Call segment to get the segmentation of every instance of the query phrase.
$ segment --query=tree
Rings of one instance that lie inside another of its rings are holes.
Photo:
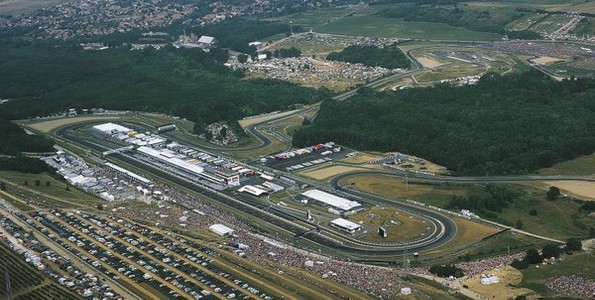
[[[515,227],[518,229],[522,229],[523,227],[523,222],[521,220],[517,220]]]
[[[573,251],[577,251],[582,249],[582,243],[581,239],[577,238],[568,238],[566,242],[566,250]]]
[[[532,208],[529,213],[530,215],[535,216],[538,214],[536,209],[534,208]]]
[[[51,186],[51,182],[50,181],[46,181],[45,183],[46,187],[50,187]]]
[[[440,277],[447,277],[451,276],[459,278],[464,276],[464,272],[461,268],[457,267],[454,265],[435,265],[430,267],[429,272],[430,270],[430,273],[434,274]]]
[[[6,188],[6,183],[4,181],[0,181],[0,190],[5,191],[6,191],[7,187]]]
[[[28,186],[29,184],[27,180],[25,180],[24,183],[25,186]]]
[[[514,260],[510,265],[516,269],[520,270],[525,269],[529,266],[529,263],[525,260]]]
[[[537,264],[542,262],[543,260],[543,258],[536,249],[529,249],[531,250],[527,250],[525,259],[526,259],[528,263],[533,264]]]
[[[69,185],[66,185],[65,188],[66,191],[70,191],[70,189]]]
[[[560,196],[560,192],[559,188],[555,187],[556,186],[551,186],[546,194],[548,200],[550,201],[554,201]]]
[[[38,187],[41,185],[41,181],[39,180],[35,180],[35,186]]]
[[[222,126],[219,132],[219,133],[222,137],[226,137],[227,133],[228,130],[226,126]]]
[[[103,206],[100,202],[98,205],[97,203],[97,209],[99,210],[103,210]]]
[[[545,245],[542,249],[542,254],[544,258],[549,258],[554,257],[556,258],[560,256],[560,252],[561,252],[560,248],[556,245],[552,244],[547,244],[549,245]]]
[[[244,54],[239,54],[237,58],[238,58],[238,62],[241,63],[246,63],[248,58],[248,55]]]

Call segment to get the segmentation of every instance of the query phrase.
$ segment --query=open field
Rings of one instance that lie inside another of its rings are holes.
[[[570,255],[563,255],[561,263],[553,265],[540,265],[539,268],[532,267],[522,270],[523,278],[520,287],[528,288],[537,292],[543,296],[552,297],[565,295],[556,295],[556,293],[548,289],[545,284],[549,278],[565,275],[569,276],[574,275],[580,276],[587,279],[595,280],[595,256],[583,252]]]
[[[499,282],[487,285],[481,284],[481,273],[475,276],[462,281],[463,284],[469,286],[469,289],[483,296],[487,299],[492,299],[496,298],[501,299],[513,299],[521,295],[529,296],[530,295],[535,295],[534,291],[524,288],[517,288],[521,281],[522,281],[523,275],[520,271],[510,266],[506,266],[504,267],[484,272],[484,274],[491,274],[495,275],[499,278]]]
[[[511,204],[500,213],[490,213],[494,216],[489,219],[512,226],[516,224],[519,219],[522,223],[522,229],[529,232],[554,238],[563,239],[573,236],[582,236],[587,235],[591,227],[595,227],[595,219],[588,217],[586,212],[578,210],[581,204],[567,200],[547,201],[544,188],[527,185],[505,185],[506,189],[516,194]],[[356,188],[391,198],[416,200],[426,204],[441,207],[447,206],[453,196],[471,196],[486,197],[485,186],[477,185],[445,185],[409,184],[408,191],[402,179],[368,175],[348,178],[340,184],[355,183]],[[536,215],[529,215],[532,210],[536,210]]]
[[[341,174],[353,171],[363,170],[361,168],[345,166],[330,166],[332,167],[327,167],[311,171],[301,173],[301,175],[307,176],[318,180],[322,180]]]
[[[267,121],[285,116],[290,115],[296,112],[298,110],[293,110],[291,111],[283,112],[275,114],[257,117],[249,118],[238,120],[238,122],[242,128],[246,128],[248,126],[259,123]]]
[[[536,174],[545,175],[556,175],[591,176],[595,176],[595,154],[591,154],[567,161],[555,164],[552,167],[541,169]]]
[[[28,202],[30,205],[44,207],[51,207],[55,205],[60,207],[69,206],[89,206],[93,207],[102,202],[100,199],[83,192],[74,187],[69,187],[69,190],[66,190],[67,183],[55,177],[45,173],[39,174],[29,174],[11,171],[0,171],[0,180],[7,183],[7,188],[6,192],[14,197],[14,200],[20,199]],[[35,185],[39,180],[39,186]]]
[[[316,28],[315,32],[363,36],[369,36],[393,38],[408,38],[419,39],[442,40],[462,40],[466,41],[489,40],[497,40],[501,39],[501,35],[493,33],[478,32],[469,30],[440,23],[420,22],[407,22],[396,19],[384,18],[377,16],[348,16],[339,20]]]
[[[541,57],[536,58],[532,60],[530,60],[534,63],[544,65],[553,63],[561,61],[564,61],[564,59],[552,57],[543,56]]]
[[[344,46],[335,44],[326,43],[315,41],[295,41],[289,40],[289,41],[275,45],[275,46],[270,48],[271,51],[276,49],[285,48],[289,48],[293,47],[297,48],[301,50],[301,56],[309,57],[324,58],[331,52],[338,52],[344,49]]]
[[[317,27],[342,17],[352,12],[357,10],[357,8],[324,8],[322,9],[315,9],[273,19],[264,19],[271,21],[284,21],[282,22],[292,21],[293,25],[301,26],[305,29],[309,29]]]
[[[348,217],[352,221],[361,224],[368,232],[361,238],[369,242],[388,243],[409,240],[419,238],[421,234],[427,231],[427,226],[426,221],[418,217],[392,208],[384,207],[374,207],[370,209],[350,216]],[[387,238],[382,238],[378,233],[378,227],[384,227],[387,232]]]
[[[382,157],[383,156],[373,154],[365,153],[361,153],[361,152],[357,155],[349,158],[345,158],[340,161],[343,162],[353,164],[362,164],[367,163],[371,161],[373,161]]]
[[[46,121],[34,122],[28,123],[24,123],[24,125],[31,128],[42,132],[47,133],[61,126],[79,123],[98,120],[106,120],[104,121],[113,120],[118,120],[122,118],[119,116],[81,116],[83,117],[63,118]]]
[[[447,244],[422,255],[422,257],[430,257],[446,253],[450,251],[463,249],[471,244],[479,241],[484,238],[499,232],[501,229],[496,228],[461,218],[453,217],[453,220],[457,226],[457,235],[452,241]]]
[[[544,183],[547,187],[551,186],[555,186],[560,189],[562,194],[566,194],[567,193],[573,195],[582,199],[591,200],[595,200],[595,182],[566,181],[549,181]]]
[[[354,183],[357,188],[364,191],[373,193],[390,198],[404,199],[412,199],[420,201],[430,205],[435,205],[439,206],[444,205],[449,201],[452,196],[463,196],[468,195],[474,192],[479,192],[484,189],[480,187],[445,185],[419,184],[409,183],[407,188],[405,182],[400,179],[383,176],[371,175],[362,175],[344,179],[340,184]]]

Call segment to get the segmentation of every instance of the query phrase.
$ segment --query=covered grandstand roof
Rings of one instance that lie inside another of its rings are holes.
[[[221,236],[232,234],[233,234],[234,230],[233,229],[222,224],[214,224],[209,227],[209,228],[211,231]]]
[[[140,146],[137,150],[142,153],[175,166],[181,169],[196,175],[203,173],[203,168],[199,166],[178,158],[172,157],[169,155],[165,155],[164,156],[162,152],[146,146]]]
[[[312,189],[301,194],[305,196],[314,200],[319,201],[336,208],[345,211],[351,210],[352,209],[361,206],[360,202],[350,200],[328,193],[316,189]]]

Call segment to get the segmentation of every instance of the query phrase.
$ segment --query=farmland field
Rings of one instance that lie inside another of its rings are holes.
[[[360,36],[368,36],[392,38],[407,38],[418,39],[441,40],[471,41],[486,40],[499,40],[502,36],[499,34],[473,31],[440,23],[420,22],[406,22],[401,20],[389,18],[384,18],[376,16],[349,16],[333,22],[316,28],[316,32]]]

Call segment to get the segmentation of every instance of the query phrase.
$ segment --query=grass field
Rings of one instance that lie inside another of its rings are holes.
[[[392,38],[405,38],[439,40],[472,41],[485,40],[499,40],[502,36],[498,34],[473,31],[440,23],[420,22],[407,22],[396,19],[392,19],[375,16],[350,16],[316,28],[316,32],[361,36],[368,36]]]
[[[584,176],[595,176],[595,152],[594,154],[580,157],[575,159],[559,163],[552,166],[552,167],[541,169],[536,174],[545,175],[561,175]]]
[[[351,8],[324,8],[322,9],[318,9],[310,10],[296,14],[291,15],[269,20],[278,21],[284,21],[282,22],[292,21],[294,25],[302,26],[303,28],[308,30],[315,27],[322,25],[326,23],[337,19],[356,10],[357,9]]]
[[[67,183],[47,173],[37,174],[28,174],[11,171],[0,171],[0,179],[8,184],[5,192],[11,195],[14,200],[26,201],[33,206],[54,208],[55,207],[89,206],[93,207],[102,202],[99,198],[94,197],[73,187],[69,187],[69,190],[66,190]],[[35,184],[39,180],[39,187]],[[27,208],[23,205],[22,208]]]
[[[572,18],[567,16],[561,15],[550,15],[530,27],[530,30],[534,31],[539,32],[543,31],[552,32],[558,29],[563,25],[569,22]]]
[[[559,297],[565,295],[558,295],[554,292],[548,289],[545,284],[549,278],[565,275],[576,275],[591,280],[595,280],[595,256],[584,252],[568,255],[562,255],[562,263],[554,265],[539,266],[539,268],[531,267],[522,271],[523,275],[523,279],[520,286],[531,289],[539,293],[543,296],[552,297]]]
[[[86,122],[91,121],[103,120],[107,121],[114,120],[118,120],[122,117],[114,116],[82,116],[84,117],[63,118],[45,121],[34,122],[28,123],[24,123],[24,125],[33,129],[39,131],[43,133],[47,133],[62,126],[73,124]]]
[[[350,220],[357,223],[361,223],[364,229],[368,231],[362,238],[367,241],[389,243],[415,239],[420,237],[421,234],[428,231],[428,225],[426,221],[420,218],[392,208],[374,207],[371,209],[349,216]],[[378,233],[378,227],[383,226],[387,231],[387,238],[382,238]]]
[[[463,280],[462,283],[468,286],[470,290],[472,290],[488,299],[493,299],[497,298],[502,299],[514,299],[520,295],[535,296],[535,292],[529,289],[516,287],[521,281],[523,276],[520,271],[510,266],[507,266],[488,271],[485,273],[496,275],[499,279],[498,283],[487,285],[481,284],[481,273],[470,278]]]
[[[517,194],[509,208],[503,209],[502,213],[496,214],[492,220],[513,226],[520,220],[522,224],[522,229],[529,232],[563,240],[573,236],[588,236],[591,227],[595,227],[595,219],[588,217],[586,212],[579,211],[580,203],[562,199],[555,201],[547,201],[545,196],[546,190],[532,186],[506,185],[506,189]],[[341,184],[355,182],[355,186],[359,189],[392,198],[401,199],[412,199],[431,205],[442,207],[446,206],[453,196],[465,196],[476,195],[480,197],[486,197],[485,187],[477,185],[450,185],[408,184],[410,189],[406,190],[405,183],[399,179],[386,177],[367,175],[347,178]],[[536,215],[530,215],[531,210],[536,210]]]

